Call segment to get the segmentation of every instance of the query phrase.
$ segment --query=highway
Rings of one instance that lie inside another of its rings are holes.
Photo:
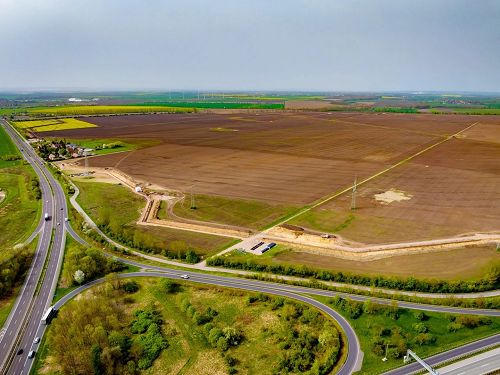
[[[43,214],[48,213],[50,220],[46,221],[42,218],[38,228],[40,237],[30,269],[17,299],[4,327],[4,336],[0,343],[0,356],[3,367],[13,349],[23,348],[24,354],[14,356],[7,374],[21,374],[30,372],[26,365],[28,352],[36,349],[37,345],[33,344],[42,316],[51,303],[58,278],[65,245],[66,231],[63,223],[68,211],[65,195],[61,187],[50,174],[45,165],[36,154],[32,148],[1,119],[0,124],[4,127],[19,148],[25,150],[21,153],[38,175],[42,192],[43,206]],[[49,249],[52,237],[52,246],[43,281],[37,295],[33,297],[42,272]],[[20,329],[25,329],[24,335],[19,335]],[[16,342],[17,337],[21,337],[20,343]]]
[[[33,342],[34,338],[43,336],[46,326],[41,324],[41,318],[51,302],[59,274],[63,255],[66,231],[81,243],[86,244],[73,230],[68,222],[63,221],[68,211],[65,195],[60,184],[51,175],[44,164],[31,148],[10,127],[0,120],[2,125],[15,141],[19,147],[24,149],[23,155],[34,168],[39,177],[43,196],[44,212],[48,212],[52,219],[46,223],[42,218],[37,228],[40,238],[32,265],[25,282],[2,332],[4,333],[3,340],[0,332],[0,359],[5,359],[10,349],[24,348],[24,354],[15,357],[7,374],[28,374],[33,362],[26,357],[29,351],[39,349]],[[331,297],[339,294],[355,300],[363,301],[371,297],[351,295],[289,285],[230,277],[216,276],[190,271],[179,270],[150,266],[127,260],[119,259],[125,263],[152,270],[154,272],[141,272],[122,275],[119,277],[148,276],[179,278],[183,274],[188,274],[191,281],[241,289],[276,294],[299,300],[316,306],[337,321],[347,335],[349,351],[348,359],[338,374],[350,374],[361,365],[362,357],[358,339],[353,329],[343,317],[328,307],[304,295],[308,294]],[[500,316],[500,311],[461,309],[398,302],[400,307],[431,311],[489,315]],[[457,351],[465,353],[500,341],[500,336],[494,336],[488,339],[482,340],[427,359],[432,364],[458,356]],[[42,285],[36,298],[32,298],[46,258],[53,229],[54,229],[53,246]],[[31,303],[34,308],[29,318],[26,331],[18,345],[15,341]],[[84,285],[63,298],[56,306],[60,306],[79,292],[100,282],[99,280]],[[407,374],[415,364],[411,364],[387,374]],[[385,304],[390,301],[371,298]],[[439,358],[433,363],[435,357]]]
[[[443,375],[481,375],[488,374],[496,369],[500,368],[500,349],[495,349],[466,359],[445,367],[438,369],[439,373]]]

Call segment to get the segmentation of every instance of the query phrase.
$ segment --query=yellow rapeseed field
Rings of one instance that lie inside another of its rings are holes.
[[[31,128],[36,131],[39,132],[53,131],[60,130],[75,129],[93,127],[98,127],[96,125],[75,119],[71,118],[65,119],[54,119],[50,120],[30,121],[22,121],[14,123],[19,127],[24,129],[27,128]]]

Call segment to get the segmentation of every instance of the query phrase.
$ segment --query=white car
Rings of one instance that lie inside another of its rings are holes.
[[[36,337],[34,340],[34,344],[36,344],[40,342],[40,337]]]
[[[185,274],[180,276],[182,277],[181,278],[185,279],[189,279],[189,276]]]
[[[36,354],[35,351],[34,352],[33,350],[29,352],[28,358],[34,358],[35,354]]]

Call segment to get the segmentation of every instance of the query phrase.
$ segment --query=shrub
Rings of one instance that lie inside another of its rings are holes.
[[[172,279],[166,278],[162,278],[160,281],[160,288],[164,291],[168,293],[173,293],[176,289],[178,285]]]
[[[427,325],[426,327],[423,323],[416,323],[412,325],[412,328],[416,331],[420,333],[424,333],[428,331]]]
[[[454,332],[458,331],[461,327],[461,325],[457,323],[451,322],[453,323],[450,323],[447,327],[448,331],[453,332]]]
[[[130,294],[137,292],[139,289],[139,285],[135,282],[137,281],[134,280],[124,283],[123,288],[125,291],[126,292]]]
[[[393,359],[397,359],[400,355],[400,354],[397,348],[389,348],[387,351],[387,358]]]
[[[186,312],[191,305],[188,299],[185,298],[181,303],[181,304],[180,308],[182,312]]]
[[[222,330],[216,327],[210,330],[208,338],[209,343],[213,346],[211,347],[216,347],[219,339],[223,334]]]
[[[221,351],[223,352],[228,350],[229,346],[229,344],[228,340],[224,337],[219,337],[219,339],[217,341],[217,348]]]
[[[455,314],[447,313],[445,315],[445,319],[449,321],[450,322],[454,322],[456,320],[456,316]]]
[[[414,314],[414,317],[419,320],[422,321],[426,319],[426,314],[425,316],[424,312],[420,311],[416,311]]]
[[[195,307],[191,305],[187,308],[186,315],[190,318],[192,318],[194,315],[196,311]]]

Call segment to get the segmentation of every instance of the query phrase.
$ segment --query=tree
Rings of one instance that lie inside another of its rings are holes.
[[[175,291],[178,285],[171,279],[167,278],[162,278],[160,281],[160,286],[162,290],[168,293],[171,293]]]
[[[219,338],[217,341],[217,347],[219,350],[223,352],[228,350],[229,346],[228,340],[224,337],[219,337]]]
[[[102,375],[103,373],[102,365],[101,360],[102,348],[98,345],[93,345],[91,348],[91,360],[92,366],[94,370],[95,375]]]
[[[182,302],[180,307],[181,311],[186,312],[191,305],[188,299],[184,299]]]
[[[80,284],[84,281],[85,277],[85,275],[83,271],[81,270],[77,270],[75,273],[74,278],[77,283]]]
[[[216,347],[219,339],[223,334],[222,330],[216,327],[214,328],[212,328],[209,333],[208,340],[212,346],[212,347]]]
[[[419,320],[425,320],[426,316],[422,311],[417,311],[414,313],[414,317]]]
[[[130,293],[134,293],[139,290],[139,286],[134,279],[133,281],[126,282],[123,286],[125,292]]]
[[[227,327],[223,329],[223,333],[229,344],[234,346],[238,345],[240,336],[238,332],[234,328],[230,327]]]
[[[368,299],[364,301],[363,306],[363,312],[365,312],[367,314],[373,314],[375,311],[375,305],[371,299]]]
[[[191,263],[197,263],[199,262],[199,258],[192,250],[188,250],[186,254],[186,259],[185,257],[186,262]]]

